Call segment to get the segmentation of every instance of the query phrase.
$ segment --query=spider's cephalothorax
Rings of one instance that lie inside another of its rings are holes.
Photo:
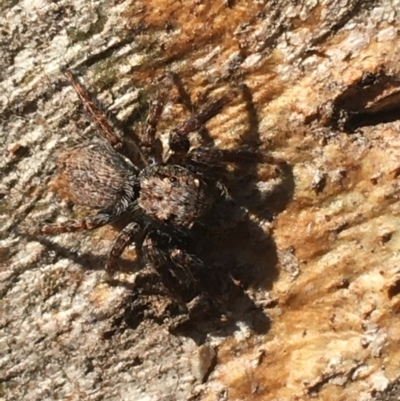
[[[227,163],[243,163],[256,160],[261,162],[280,163],[280,161],[247,148],[224,150],[213,147],[200,147],[190,150],[189,133],[199,129],[210,119],[217,115],[233,97],[233,93],[214,101],[174,129],[169,136],[170,155],[165,161],[156,152],[156,126],[163,109],[164,102],[161,97],[151,104],[147,123],[137,147],[140,157],[133,157],[125,142],[115,133],[106,119],[73,76],[68,70],[66,75],[83,101],[84,106],[97,124],[105,141],[75,146],[62,152],[58,160],[58,174],[52,185],[61,196],[68,198],[76,204],[86,206],[96,210],[95,214],[81,220],[71,220],[58,224],[43,224],[29,230],[30,234],[38,235],[91,230],[120,219],[123,214],[129,221],[118,235],[108,257],[106,268],[110,275],[114,275],[118,259],[127,245],[134,241],[146,260],[159,274],[162,282],[173,295],[186,302],[196,297],[210,278],[200,258],[193,254],[192,234],[198,224],[207,229],[217,229],[225,225],[217,220],[222,215],[231,215],[231,213],[221,213],[225,203],[232,206],[233,201],[224,185],[215,178],[215,170],[219,171]]]
[[[176,165],[166,165],[162,164],[145,168],[140,174],[140,192],[138,200],[138,204],[144,213],[153,218],[162,222],[168,222],[176,225],[190,228],[195,222],[201,219],[212,206],[214,200],[210,189],[200,177],[184,167]]]

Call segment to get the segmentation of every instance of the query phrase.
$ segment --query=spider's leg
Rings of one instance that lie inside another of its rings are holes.
[[[93,120],[99,129],[104,138],[117,150],[123,149],[123,143],[121,139],[114,131],[104,114],[91,98],[88,93],[84,88],[69,70],[65,70],[64,74],[70,82],[81,101],[86,111],[90,116]]]
[[[211,103],[198,113],[194,114],[172,131],[169,140],[169,145],[171,150],[176,153],[186,153],[190,147],[190,143],[188,138],[188,134],[199,129],[209,120],[218,114],[219,114],[223,107],[231,101],[236,93],[237,92],[232,92],[216,100]]]
[[[140,157],[146,166],[146,160],[136,142],[132,141],[127,142],[122,139],[120,135],[117,134],[109,122],[105,114],[92,98],[76,78],[69,70],[65,70],[64,74],[70,82],[81,101],[87,113],[95,123],[104,139],[107,140],[114,149],[121,153],[129,159],[135,164],[136,160]]]
[[[64,222],[51,224],[42,224],[38,227],[25,229],[24,231],[25,233],[31,235],[56,235],[64,233],[93,230],[109,223],[115,220],[118,216],[112,213],[103,212],[80,220],[69,220]]]
[[[190,151],[187,156],[187,162],[200,166],[202,165],[206,167],[218,167],[222,166],[226,163],[255,163],[253,162],[271,164],[281,167],[285,165],[285,161],[262,152],[245,147],[242,147],[234,149],[222,149],[207,147],[200,147]]]
[[[135,235],[137,235],[143,228],[136,222],[131,222],[119,233],[116,239],[112,248],[109,253],[108,258],[106,265],[106,269],[109,276],[112,277],[116,270],[117,260],[121,255],[126,247],[131,243]]]
[[[157,125],[163,110],[165,102],[165,96],[161,94],[158,98],[151,103],[148,116],[142,138],[141,143],[141,147],[144,154],[147,158],[154,153],[154,150],[156,138],[156,131]]]

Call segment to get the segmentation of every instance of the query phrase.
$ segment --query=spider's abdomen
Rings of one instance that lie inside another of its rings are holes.
[[[185,168],[177,165],[158,165],[148,167],[141,172],[140,177],[140,195],[138,201],[139,205],[145,214],[162,222],[169,222],[186,227],[191,227],[196,220],[203,216],[210,208],[213,202],[205,182]]]
[[[88,145],[81,145],[68,149],[60,154],[57,164],[59,173],[52,184],[53,189],[57,191],[62,197],[70,199],[76,204],[101,209],[105,209],[112,208],[126,193],[127,183],[137,174],[132,165],[131,165],[107,143],[95,143]]]

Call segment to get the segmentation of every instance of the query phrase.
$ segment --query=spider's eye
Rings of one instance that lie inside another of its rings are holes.
[[[177,179],[174,177],[170,177],[170,182],[173,183],[177,182]]]

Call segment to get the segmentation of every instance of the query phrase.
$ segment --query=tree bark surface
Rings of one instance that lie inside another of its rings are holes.
[[[192,400],[214,401],[221,400],[396,400],[400,395],[400,320],[398,314],[400,306],[400,135],[400,1],[314,1],[181,1],[159,0],[99,1],[0,1],[0,400],[141,400],[145,401]],[[239,229],[219,251],[225,256],[233,245],[237,267],[248,271],[236,278],[252,307],[235,305],[233,323],[183,335],[171,334],[163,320],[162,302],[155,295],[149,303],[155,312],[135,309],[133,283],[138,273],[133,246],[124,253],[123,260],[133,270],[125,269],[118,277],[125,286],[104,283],[104,259],[119,229],[108,226],[92,232],[30,239],[15,230],[21,225],[84,215],[87,211],[73,208],[51,191],[48,185],[55,173],[57,152],[80,141],[94,139],[95,129],[61,70],[70,68],[124,129],[140,132],[148,105],[172,73],[175,78],[159,127],[165,140],[168,131],[210,100],[235,89],[238,96],[208,123],[203,138],[221,148],[234,148],[246,144],[286,161],[288,166],[280,177],[266,164],[251,169],[251,183],[239,178],[234,186],[240,202],[249,205],[250,220],[255,228],[254,238],[246,239]],[[260,315],[269,321],[268,328],[258,328]],[[154,316],[160,301],[158,321]]]

